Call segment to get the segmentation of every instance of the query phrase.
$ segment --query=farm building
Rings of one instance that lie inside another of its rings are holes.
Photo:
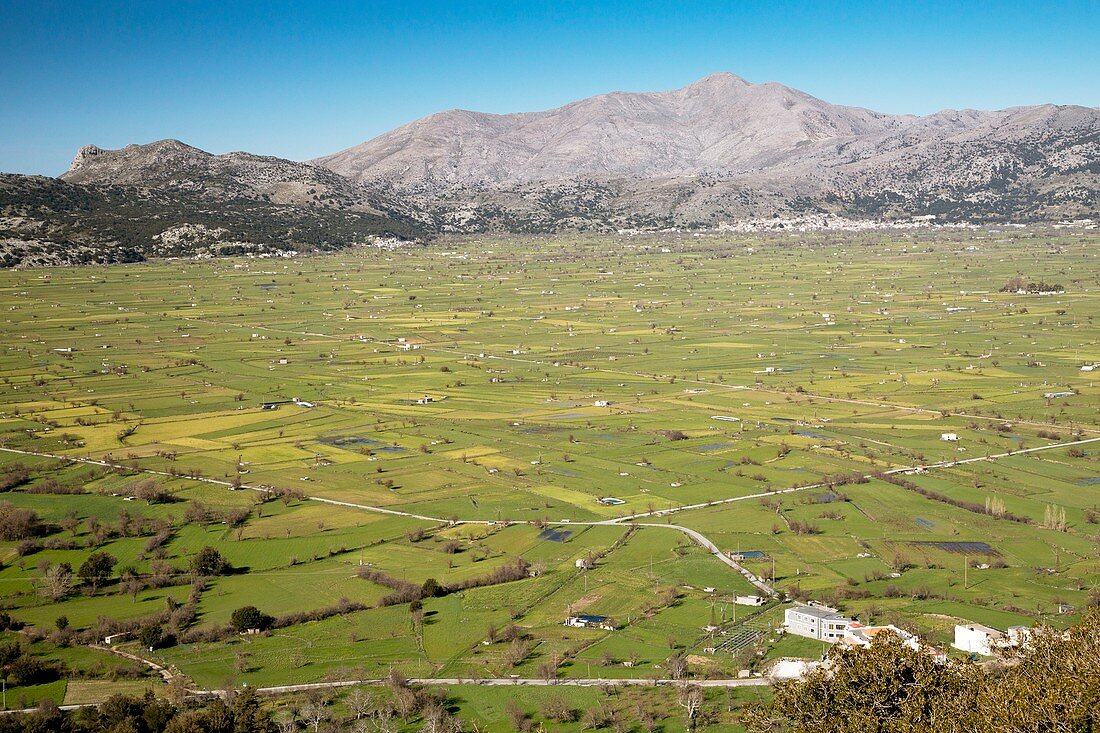
[[[994,649],[1005,646],[1008,642],[1008,638],[1005,632],[980,624],[955,625],[954,642],[952,646],[965,652],[987,656],[994,654]]]
[[[1065,397],[1075,396],[1076,393],[1072,391],[1057,391],[1053,392],[1048,392],[1044,394],[1044,398],[1049,399],[1055,399]]]
[[[765,598],[757,595],[739,595],[735,597],[735,602],[737,605],[754,606],[761,606],[765,604],[766,600]]]
[[[433,397],[426,395],[416,400],[416,404],[421,405],[425,405],[433,402]]]
[[[866,648],[870,646],[875,638],[881,634],[893,634],[900,638],[907,647],[915,650],[919,649],[919,642],[916,636],[892,625],[878,626],[865,626],[855,621],[850,627],[845,635],[841,638],[841,642],[854,647]]]
[[[946,655],[933,647],[922,645],[918,637],[893,625],[875,626],[864,626],[856,621],[839,641],[839,643],[858,648],[867,648],[873,643],[875,638],[883,634],[892,634],[898,637],[905,646],[915,651],[922,651],[931,655],[938,661],[946,661]]]
[[[565,625],[573,627],[586,628],[597,628],[605,630],[614,630],[614,627],[609,618],[603,616],[580,614],[581,615],[571,616],[566,620]]]
[[[808,660],[787,658],[783,658],[776,661],[767,672],[767,676],[771,679],[778,680],[788,680],[799,679],[815,669],[821,666],[822,662]]]
[[[955,433],[942,433],[940,437],[941,441],[956,442],[958,441],[958,435]]]
[[[604,400],[596,400],[593,404],[594,407],[607,407],[611,405],[610,401]]]
[[[807,606],[799,605],[785,610],[784,625],[789,632],[802,636],[832,643],[843,636],[854,622],[854,620],[841,614],[834,609],[823,606]]]

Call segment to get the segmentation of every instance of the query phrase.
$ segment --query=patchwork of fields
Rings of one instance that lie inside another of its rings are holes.
[[[6,514],[32,509],[41,526],[4,537],[0,593],[13,622],[37,631],[34,652],[94,678],[119,659],[69,644],[67,636],[165,622],[178,637],[145,655],[212,689],[230,682],[261,686],[384,674],[391,666],[417,677],[667,677],[670,656],[685,655],[695,676],[731,677],[772,657],[808,651],[769,632],[783,612],[777,603],[747,621],[732,596],[756,591],[743,577],[676,529],[612,521],[634,515],[699,531],[724,551],[748,553],[743,566],[790,596],[830,601],[866,620],[892,621],[943,644],[955,622],[1069,624],[1096,596],[1100,570],[1100,442],[881,476],[883,472],[1100,438],[1097,375],[1080,368],[1100,361],[1100,238],[1093,234],[962,231],[734,238],[475,238],[398,251],[367,250],[303,259],[189,261],[0,273],[0,440]],[[80,566],[94,549],[118,559],[109,579],[49,598],[42,580],[52,565]],[[223,634],[234,610],[252,604],[279,622],[260,635]],[[187,564],[203,546],[216,548],[233,570],[198,581]],[[421,586],[431,578],[448,590],[413,603],[388,603],[395,583]],[[746,627],[760,629],[759,641],[739,653],[703,652]],[[1047,295],[1000,291],[1016,277],[1062,286]],[[608,616],[615,631],[563,626],[576,613]],[[680,507],[810,485],[818,488],[680,511]],[[64,698],[64,683],[46,682],[15,694]],[[518,561],[524,578],[494,582]],[[173,627],[165,612],[192,609]]]

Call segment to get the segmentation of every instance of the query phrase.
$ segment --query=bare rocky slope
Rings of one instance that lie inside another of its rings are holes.
[[[119,150],[105,150],[90,144],[79,150],[70,167],[60,178],[68,183],[124,185],[226,198],[243,198],[280,205],[336,208],[386,214],[398,208],[396,204],[360,186],[324,167],[267,156],[238,152],[214,155],[176,140],[163,140],[143,145],[131,145]]]
[[[362,184],[409,198],[433,213],[440,228],[648,225],[704,225],[737,218],[803,212],[827,212],[886,217],[933,214],[950,219],[1044,219],[1089,216],[1096,212],[1100,153],[1100,109],[1049,105],[988,112],[949,110],[925,117],[883,114],[863,109],[833,105],[777,83],[751,84],[733,74],[715,74],[682,89],[652,93],[615,93],[597,96],[544,112],[496,115],[457,110],[431,115],[349,149],[312,161]]]

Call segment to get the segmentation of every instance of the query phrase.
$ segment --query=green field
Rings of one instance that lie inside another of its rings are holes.
[[[120,648],[180,672],[199,687],[265,686],[380,677],[395,667],[410,677],[665,677],[673,655],[686,655],[691,676],[729,678],[779,656],[815,656],[821,649],[771,634],[783,617],[778,602],[753,619],[732,600],[754,587],[675,527],[591,523],[647,513],[639,522],[698,530],[725,552],[750,552],[745,566],[787,596],[827,601],[866,620],[893,622],[945,645],[955,622],[1069,624],[1100,595],[1100,441],[881,477],[882,472],[1100,438],[1100,372],[1080,369],[1100,361],[1100,236],[1068,230],[956,231],[877,234],[796,233],[753,237],[527,237],[464,239],[396,251],[367,249],[300,259],[234,259],[0,272],[0,443],[6,517],[29,509],[39,523],[0,542],[0,593],[12,623],[4,634],[38,659],[67,665],[56,682],[9,687],[9,699],[93,700],[110,678],[135,691],[159,678],[87,643],[161,622],[176,635],[149,653],[130,637]],[[102,584],[76,583],[51,597],[44,576],[62,562],[76,570],[96,550],[118,559]],[[386,601],[393,588],[359,576],[363,570],[418,588],[431,578],[451,591],[414,605]],[[277,620],[273,629],[249,636],[226,631],[234,610],[251,604]],[[499,711],[509,689],[470,687],[455,694],[483,696],[487,730],[506,730]],[[233,570],[198,580],[188,563],[203,546],[217,549]],[[1063,285],[1064,292],[1040,295],[1000,291],[1016,276]],[[746,629],[762,632],[747,654],[703,651]],[[575,613],[606,615],[614,631],[563,625]],[[680,511],[681,507],[823,483],[828,486]],[[580,709],[602,692],[562,687]],[[715,727],[736,725],[717,690]],[[523,577],[499,580],[519,560]]]

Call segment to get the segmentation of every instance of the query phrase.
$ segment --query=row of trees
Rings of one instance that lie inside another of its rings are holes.
[[[110,581],[111,576],[119,560],[108,552],[95,551],[88,556],[75,572],[68,562],[52,564],[45,560],[39,564],[40,576],[37,587],[40,595],[53,601],[63,599],[81,583],[93,594]],[[232,571],[232,567],[216,548],[206,546],[193,556],[189,564],[189,569],[192,579],[223,575]],[[120,574],[119,591],[135,595],[156,579],[144,577],[131,568],[124,568]],[[176,575],[183,571],[175,571]]]

